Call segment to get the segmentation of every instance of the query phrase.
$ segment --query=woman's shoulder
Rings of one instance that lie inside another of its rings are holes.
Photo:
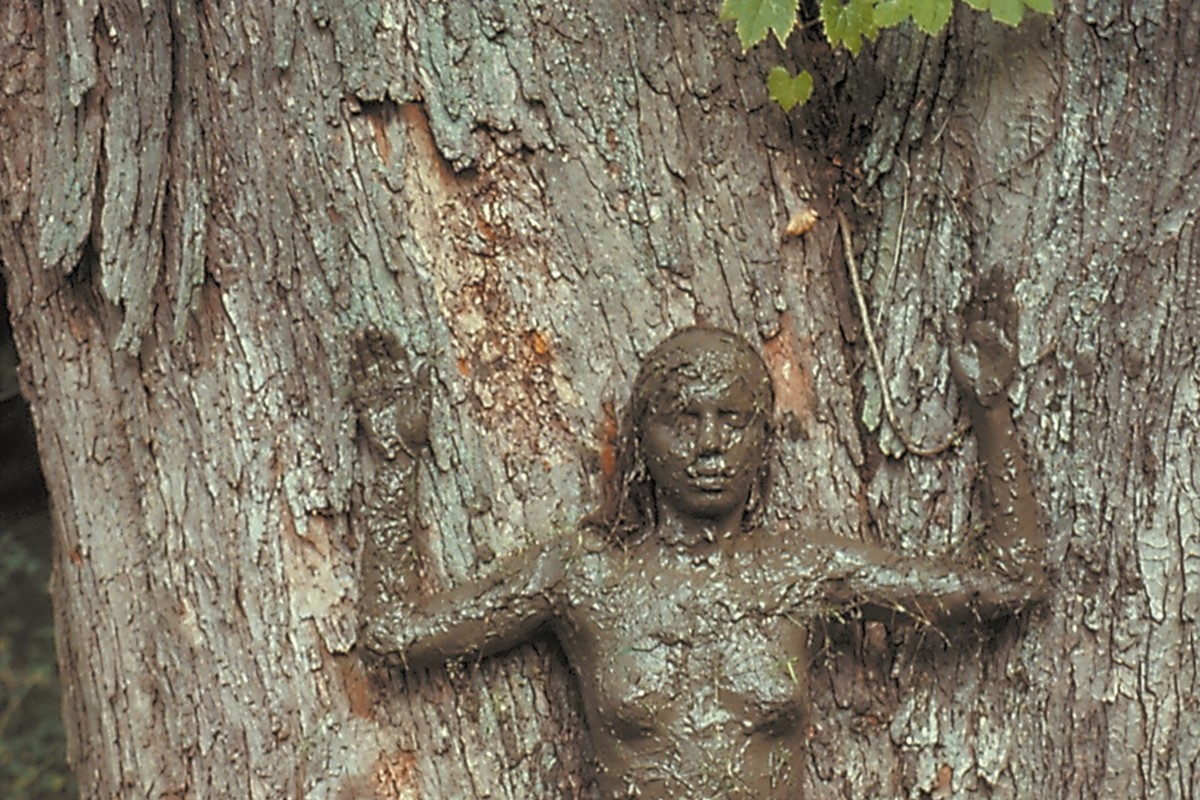
[[[568,540],[562,543],[562,553],[566,556],[565,583],[566,593],[574,604],[592,605],[599,596],[611,595],[622,585],[631,579],[631,570],[638,559],[634,553],[640,551],[637,541],[620,538],[618,534],[602,528],[583,525]]]
[[[764,526],[747,533],[745,546],[740,548],[743,558],[767,572],[782,577],[815,579],[824,574],[833,562],[844,557],[843,551],[850,541],[832,532],[816,530],[798,530],[789,528]]]

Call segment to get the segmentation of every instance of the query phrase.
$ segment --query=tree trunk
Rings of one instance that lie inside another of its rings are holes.
[[[783,424],[772,505],[776,524],[829,529],[918,553],[946,553],[969,542],[981,520],[972,439],[936,458],[908,456],[880,412],[880,377],[869,361],[834,208],[848,215],[899,424],[925,444],[952,432],[960,411],[947,366],[945,320],[965,307],[978,277],[999,270],[1021,301],[1020,376],[1013,390],[1049,537],[1055,594],[1042,613],[968,639],[852,622],[831,626],[816,663],[807,778],[811,797],[1190,797],[1200,788],[1195,639],[1200,559],[1197,201],[1200,154],[1200,6],[1178,0],[1065,2],[1055,21],[1035,19],[1012,31],[962,7],[940,37],[891,30],[856,60],[822,46],[814,30],[744,56],[710,3],[269,3],[15,0],[1,12],[0,260],[57,528],[56,599],[70,754],[86,797],[540,798],[588,796],[587,735],[558,645],[546,640],[457,670],[405,676],[364,661],[356,646],[361,544],[353,521],[364,462],[349,401],[348,366],[355,331],[382,327],[436,371],[431,450],[420,475],[419,528],[443,586],[488,569],[498,556],[545,537],[566,535],[595,502],[610,463],[615,421],[643,353],[674,328],[700,319],[735,329],[760,344],[776,377]],[[790,116],[766,101],[764,74],[777,60],[818,73],[817,96]],[[821,218],[803,238],[783,236],[789,217],[811,205]]]

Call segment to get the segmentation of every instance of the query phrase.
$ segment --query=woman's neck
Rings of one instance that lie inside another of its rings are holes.
[[[683,515],[668,505],[660,504],[655,538],[661,545],[704,554],[717,550],[725,549],[737,536],[741,531],[741,510],[724,518],[709,519]]]

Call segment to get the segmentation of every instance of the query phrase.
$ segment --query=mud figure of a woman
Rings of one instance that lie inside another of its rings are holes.
[[[1007,613],[1037,597],[1042,589],[1038,526],[1002,525],[1009,552],[1025,554],[1002,575],[942,566],[825,534],[787,543],[761,524],[767,493],[774,396],[771,378],[760,356],[745,340],[728,331],[696,327],[677,332],[647,355],[636,380],[623,429],[616,483],[603,509],[575,534],[516,555],[487,577],[431,598],[413,590],[403,535],[367,554],[386,563],[365,570],[365,646],[415,668],[509,649],[543,628],[558,638],[575,674],[594,748],[600,797],[651,800],[801,798],[807,672],[786,665],[808,665],[806,621],[834,607],[905,608],[913,615],[944,624]],[[389,358],[386,344],[368,337],[360,348],[377,351],[356,361],[360,416],[367,438],[393,459],[412,460],[424,438],[420,377],[410,383],[407,412],[370,405],[386,390],[387,372],[362,366]],[[976,425],[1012,426],[1007,409],[988,417],[989,397],[974,395]],[[1028,485],[991,487],[994,495],[1018,503]],[[1006,452],[1009,469],[996,473],[1011,483],[1020,453]],[[1005,431],[981,431],[1002,444]]]

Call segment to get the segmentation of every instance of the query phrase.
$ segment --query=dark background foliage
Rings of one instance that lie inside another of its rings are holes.
[[[48,586],[50,569],[51,535],[46,495],[38,464],[34,433],[27,404],[20,395],[15,380],[15,358],[6,310],[0,303],[0,795],[9,800],[35,800],[73,796],[74,788],[66,766],[60,695],[56,666],[52,611]],[[0,298],[5,294],[0,281]]]

